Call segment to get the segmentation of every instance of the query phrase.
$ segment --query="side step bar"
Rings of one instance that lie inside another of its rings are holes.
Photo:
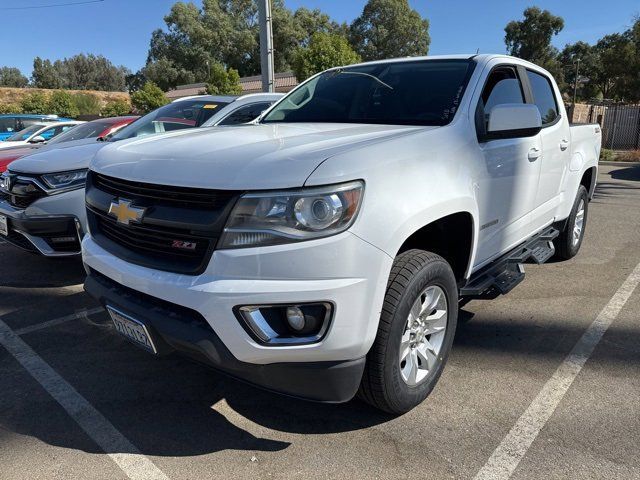
[[[460,295],[461,301],[467,301],[473,299],[492,299],[502,294],[508,293],[524,279],[525,273],[523,263],[530,261],[539,264],[547,262],[556,252],[552,241],[559,235],[559,231],[553,227],[549,227],[541,233],[484,267],[473,275],[464,287],[460,288]]]

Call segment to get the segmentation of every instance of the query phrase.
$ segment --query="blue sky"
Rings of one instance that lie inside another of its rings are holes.
[[[0,0],[0,13],[2,20],[0,31],[0,66],[18,66],[28,77],[32,69],[32,61],[35,56],[56,59],[82,52],[104,55],[116,64],[122,64],[133,70],[139,69],[145,63],[151,31],[164,25],[163,18],[175,0],[105,0],[99,3],[53,8],[38,8],[23,10],[9,10],[10,7],[29,7],[81,1],[77,0]],[[521,17],[524,8],[535,4],[565,18],[565,29],[553,42],[558,47],[580,40],[594,42],[604,34],[623,31],[632,23],[633,16],[640,13],[640,3],[636,0],[609,0],[605,2],[590,0],[539,1],[499,0],[410,0],[411,5],[431,21],[431,54],[482,52],[505,52],[503,28],[509,20]],[[366,0],[286,0],[287,7],[294,9],[303,6],[322,9],[339,21],[350,21],[361,13]]]

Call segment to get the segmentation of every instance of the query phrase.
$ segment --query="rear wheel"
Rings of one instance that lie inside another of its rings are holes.
[[[367,361],[359,392],[359,397],[380,409],[395,414],[405,413],[421,403],[432,391],[444,368],[454,337],[457,319],[458,303],[458,293],[455,277],[449,264],[441,256],[420,250],[410,250],[399,255],[394,263],[388,284],[383,309],[375,342],[367,356]]]
[[[562,260],[567,260],[574,257],[580,249],[584,236],[587,221],[588,207],[588,193],[585,187],[580,185],[572,210],[563,230],[554,242],[556,249],[556,257]]]

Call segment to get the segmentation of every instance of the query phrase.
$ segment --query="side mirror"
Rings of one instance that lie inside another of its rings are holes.
[[[489,115],[486,140],[502,139],[526,137],[536,136],[542,128],[542,122],[539,110],[536,105],[528,104],[502,104],[494,106]]]
[[[39,135],[38,135],[29,140],[29,143],[35,144],[47,142],[45,141],[47,140],[43,137]]]

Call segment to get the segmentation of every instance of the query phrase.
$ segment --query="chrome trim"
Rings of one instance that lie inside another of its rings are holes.
[[[73,252],[58,252],[53,249],[48,245],[44,239],[27,234],[27,233],[17,229],[12,229],[12,231],[22,235],[24,237],[39,251],[39,253],[46,257],[67,257],[80,255],[81,251]]]
[[[311,344],[320,342],[326,334],[329,328],[335,307],[333,303],[320,301],[321,302],[306,302],[300,303],[245,306],[237,308],[237,312],[246,325],[262,344],[269,346],[287,346]],[[280,337],[279,334],[272,329],[260,311],[263,308],[276,308],[286,306],[293,306],[302,307],[306,305],[321,305],[325,307],[326,311],[322,326],[316,335],[305,337]]]
[[[35,177],[25,176],[18,174],[17,175],[16,179],[26,181],[32,183],[38,187],[45,192],[47,196],[55,195],[79,189],[85,187],[85,184],[62,188],[51,188],[46,185],[44,181],[41,181],[39,177]]]

